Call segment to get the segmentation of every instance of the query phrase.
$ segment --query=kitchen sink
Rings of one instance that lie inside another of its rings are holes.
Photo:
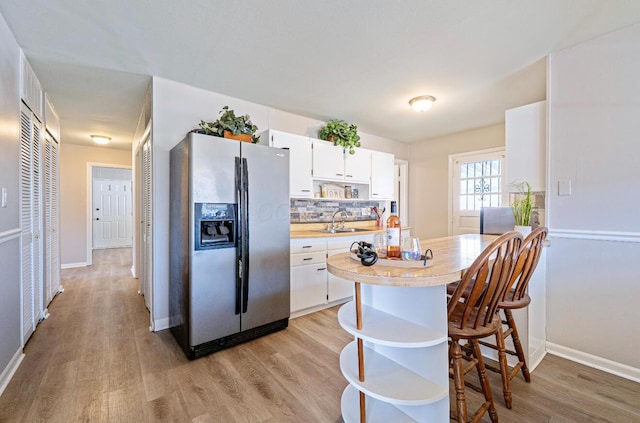
[[[364,232],[368,232],[372,231],[370,229],[354,228],[335,228],[333,229],[327,229],[317,230],[314,232],[327,233],[333,234],[340,233],[347,233]]]

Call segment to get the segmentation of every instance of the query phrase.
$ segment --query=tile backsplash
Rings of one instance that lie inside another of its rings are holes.
[[[336,216],[336,221],[359,221],[376,220],[375,215],[371,211],[372,206],[382,209],[386,202],[374,201],[361,201],[337,200],[333,201],[308,199],[290,199],[290,219],[291,223],[330,222],[335,211],[339,208],[345,208],[348,216],[346,220],[341,214]]]

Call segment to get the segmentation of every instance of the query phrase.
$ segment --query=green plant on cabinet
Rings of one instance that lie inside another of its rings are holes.
[[[332,141],[335,146],[341,146],[351,154],[355,154],[355,148],[361,146],[360,137],[357,132],[357,126],[346,122],[342,120],[332,120],[325,125],[319,132],[319,138],[323,140]]]

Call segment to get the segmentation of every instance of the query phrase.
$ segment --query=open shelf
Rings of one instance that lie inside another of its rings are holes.
[[[375,399],[367,396],[365,401],[366,407],[366,419],[367,423],[386,423],[390,422],[399,423],[415,423],[416,421],[405,414],[393,405]],[[348,385],[342,394],[341,405],[342,416],[345,423],[360,423],[359,391],[351,385]]]
[[[400,405],[423,405],[432,403],[448,396],[448,387],[438,385],[371,349],[364,347],[364,356],[365,382],[360,382],[358,376],[358,355],[356,341],[348,344],[342,351],[340,355],[340,368],[348,382],[367,395],[384,402]]]
[[[363,328],[359,331],[356,327],[356,320],[355,303],[351,301],[340,308],[338,315],[338,320],[341,326],[349,333],[366,341],[381,345],[403,348],[415,348],[433,346],[447,341],[447,335],[376,309],[363,304],[362,308]]]

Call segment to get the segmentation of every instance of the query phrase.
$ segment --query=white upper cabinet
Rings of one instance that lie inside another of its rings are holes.
[[[507,183],[526,181],[530,183],[533,191],[544,191],[546,187],[546,101],[539,102],[507,110],[505,114],[506,164],[506,179]]]
[[[346,182],[356,182],[368,184],[371,173],[371,151],[361,148],[355,148],[355,154],[352,155],[348,153],[344,154],[344,174]]]
[[[331,142],[320,140],[312,140],[313,150],[313,178],[337,181],[344,181],[345,177],[344,154],[343,149],[335,146]]]
[[[360,148],[355,148],[355,154],[351,155],[342,148],[336,146],[328,141],[318,140],[313,140],[313,178],[319,179],[367,184],[369,183],[371,171],[371,151]]]
[[[374,151],[371,151],[371,186],[370,197],[374,200],[393,200],[394,196],[394,155],[392,154]]]
[[[311,140],[307,137],[283,132],[274,130],[270,130],[265,133],[270,146],[289,150],[290,172],[290,196],[300,198],[313,197],[312,178],[312,153]]]

